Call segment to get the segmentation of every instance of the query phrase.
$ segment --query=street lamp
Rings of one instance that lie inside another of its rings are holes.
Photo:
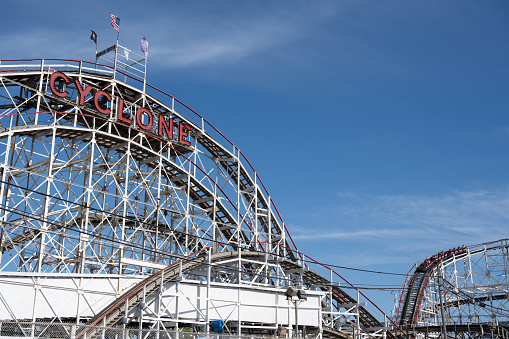
[[[290,287],[286,290],[285,294],[287,298],[287,300],[291,300],[295,307],[295,337],[299,339],[298,328],[298,307],[301,302],[307,300],[307,296],[305,292],[302,290],[298,290],[294,287]]]

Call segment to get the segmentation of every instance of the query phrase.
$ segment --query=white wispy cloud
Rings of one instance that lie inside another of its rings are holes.
[[[348,242],[350,247],[362,248],[356,260],[365,264],[373,262],[384,263],[387,258],[407,260],[419,260],[438,251],[461,245],[470,245],[509,237],[508,227],[509,221],[509,187],[488,190],[457,191],[438,196],[400,195],[379,195],[357,194],[350,192],[340,192],[334,206],[328,206],[315,212],[314,224],[310,228],[291,224],[292,236],[298,243],[309,242]],[[351,263],[354,257],[350,254],[336,253],[336,258],[347,255]],[[376,249],[376,256],[369,252],[369,248]],[[412,259],[407,256],[411,254]]]
[[[156,34],[152,37],[159,45],[153,49],[153,60],[163,66],[172,68],[219,63],[223,64],[237,61],[270,49],[273,55],[287,44],[312,34],[314,24],[328,18],[335,10],[329,6],[320,10],[311,11],[305,6],[296,6],[279,8],[273,4],[265,11],[261,11],[254,15],[243,13],[239,15],[207,17],[202,21],[195,20],[191,21],[185,20],[184,16],[152,30]]]
[[[170,69],[209,65],[227,65],[267,51],[273,56],[285,50],[285,45],[316,34],[316,25],[328,20],[336,14],[340,6],[332,2],[324,2],[319,5],[311,5],[304,2],[291,3],[268,3],[263,6],[240,6],[234,10],[228,10],[236,6],[209,6],[208,10],[197,11],[195,6],[182,6],[175,8],[171,6],[157,5],[158,10],[145,13],[126,11],[122,16],[120,38],[120,44],[140,54],[139,41],[142,35],[146,35],[149,42],[149,64],[160,69]],[[103,11],[99,12],[89,12],[85,15],[92,17],[88,22],[80,21],[81,25],[72,24],[71,18],[64,18],[60,21],[52,21],[41,29],[29,28],[4,32],[0,39],[1,46],[16,46],[4,51],[2,58],[71,58],[92,60],[95,46],[89,39],[90,29],[94,29],[99,35],[99,50],[114,44],[116,35]]]

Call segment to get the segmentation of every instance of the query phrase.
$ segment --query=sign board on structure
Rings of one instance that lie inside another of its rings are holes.
[[[96,58],[98,58],[114,50],[115,50],[116,45],[113,45],[109,47],[100,52],[99,51],[96,55]]]

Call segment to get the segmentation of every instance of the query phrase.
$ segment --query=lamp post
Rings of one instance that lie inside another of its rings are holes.
[[[295,337],[299,339],[298,324],[298,307],[301,302],[307,300],[307,296],[303,290],[298,290],[294,287],[290,287],[286,290],[285,294],[288,300],[292,301],[295,307]]]

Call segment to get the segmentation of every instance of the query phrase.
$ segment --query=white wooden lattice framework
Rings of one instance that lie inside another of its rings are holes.
[[[487,335],[493,337],[504,338],[509,336],[507,328],[509,324],[509,246],[507,238],[493,242],[471,246],[463,246],[440,252],[424,260],[408,279],[399,304],[398,323],[422,337],[427,336],[437,337],[446,335],[467,338],[483,337]]]
[[[419,325],[442,324],[441,309],[444,309],[444,319],[447,324],[490,323],[509,322],[509,260],[508,251],[509,245],[507,240],[502,240],[494,243],[484,244],[475,248],[469,248],[466,253],[452,256],[450,260],[443,261],[433,272],[430,277],[424,293],[420,311],[417,319]]]
[[[317,319],[303,320],[300,324],[314,326],[318,336],[322,334],[322,324],[336,332],[355,329],[359,335],[381,324],[359,303],[320,275],[309,270],[298,253],[270,196],[246,158],[233,144],[203,118],[174,98],[146,84],[144,68],[140,77],[124,65],[124,73],[118,73],[115,55],[115,67],[106,67],[79,61],[56,60],[1,61],[0,76],[0,301],[5,307],[0,317],[12,320],[86,321],[98,315],[105,306],[142,281],[165,268],[206,254],[209,258],[199,265],[191,266],[159,284],[161,291],[174,289],[183,281],[189,285],[205,283],[207,292],[205,312],[202,298],[194,297],[194,307],[200,316],[183,317],[177,306],[164,317],[158,314],[165,293],[143,295],[143,307],[126,309],[124,322],[136,321],[164,327],[170,323],[207,325],[210,320],[223,317],[222,312],[213,318],[213,300],[207,294],[221,284],[236,286],[238,291],[258,289],[276,298],[289,286],[307,289],[316,305],[308,307]],[[291,316],[270,321],[250,321],[248,316],[238,313],[235,331],[242,333],[244,328],[276,328],[291,321]],[[1,287],[14,285],[25,286],[21,311],[16,311],[21,301]],[[62,305],[58,291],[66,291],[69,302]],[[219,259],[222,254],[237,253],[237,258]],[[237,298],[229,298],[225,302],[242,302]]]

